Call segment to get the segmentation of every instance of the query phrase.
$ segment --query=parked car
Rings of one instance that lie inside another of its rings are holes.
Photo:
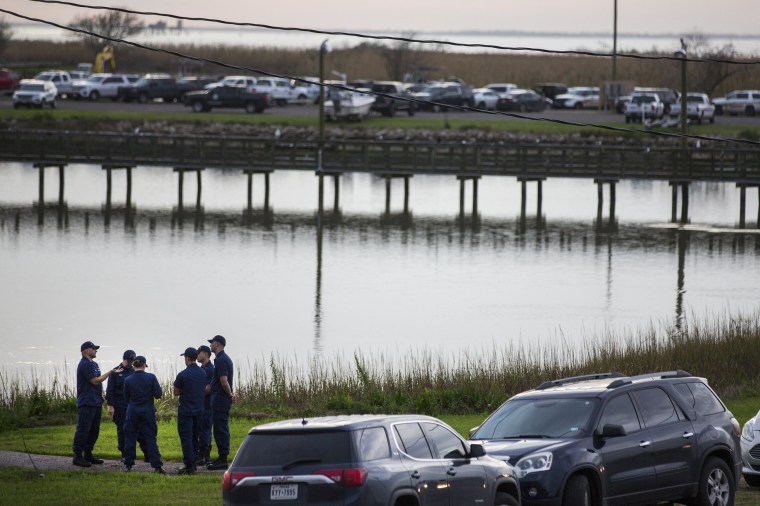
[[[426,104],[418,104],[421,109],[428,110],[432,110],[436,112],[446,109],[448,105],[464,107],[473,107],[474,101],[472,89],[468,85],[452,82],[443,82],[427,87],[423,91],[412,94],[416,99],[428,102],[435,102]]]
[[[407,90],[404,83],[396,81],[376,81],[371,88],[371,92],[382,93],[385,95],[377,95],[373,104],[370,110],[378,112],[385,116],[392,117],[398,111],[406,111],[409,116],[413,116],[415,114],[417,107],[416,103],[408,100],[400,100],[396,98],[414,98]]]
[[[303,87],[292,83],[287,79],[266,77],[264,78],[257,78],[255,86],[252,91],[269,94],[272,103],[282,106],[295,103],[306,103],[308,99],[308,91]]]
[[[624,114],[628,105],[632,99],[631,95],[624,95],[616,98],[615,101],[615,108],[616,112],[620,114]]]
[[[748,116],[755,116],[760,110],[760,90],[735,90],[723,97],[714,99],[713,102],[716,107],[716,115],[728,114],[735,115],[740,114],[744,114]]]
[[[206,84],[203,88],[206,89],[210,89],[222,86],[245,86],[248,92],[254,92],[256,85],[256,78],[251,76],[236,76],[226,76],[220,80]]]
[[[511,465],[485,454],[479,442],[467,443],[449,426],[435,418],[415,415],[353,415],[289,420],[252,427],[221,482],[224,506],[290,503],[299,504],[375,506],[426,505],[473,505],[516,506],[520,504],[518,483]]]
[[[675,103],[679,102],[680,98],[680,95],[677,91],[670,88],[652,87],[635,87],[630,97],[640,94],[656,94],[660,99],[663,104],[664,110],[664,114],[669,114],[671,106]]]
[[[19,84],[21,80],[20,75],[14,71],[3,67],[0,71],[0,91],[12,91],[18,88]]]
[[[747,484],[753,487],[760,487],[760,411],[755,416],[746,422],[743,427],[741,439],[742,461],[742,473]]]
[[[554,100],[556,96],[567,93],[568,89],[567,85],[563,83],[539,83],[533,87],[533,90],[545,97],[549,99]]]
[[[190,91],[189,87],[176,80],[167,74],[146,74],[135,82],[128,85],[119,87],[117,97],[125,102],[131,102],[136,100],[142,104],[151,100],[160,99],[164,101],[182,101],[185,94]]]
[[[541,112],[547,107],[547,99],[541,95],[532,90],[522,89],[513,89],[505,96],[501,96],[497,104],[497,109],[501,111],[536,112]]]
[[[476,108],[487,110],[496,110],[500,95],[499,93],[489,88],[479,88],[473,90],[473,99]]]
[[[715,106],[712,104],[708,95],[703,93],[690,93],[687,93],[687,118],[696,121],[699,125],[704,121],[708,121],[713,124],[715,120]],[[671,117],[679,117],[681,110],[681,104],[680,101],[671,105],[669,113]]]
[[[137,80],[138,76],[129,76],[125,74],[113,74],[105,73],[103,74],[94,74],[85,80],[78,80],[73,82],[71,89],[71,96],[75,99],[87,99],[95,101],[99,100],[101,97],[106,98],[117,99],[119,87],[129,85]]]
[[[625,118],[625,123],[636,122],[642,122],[646,119],[659,119],[663,117],[665,113],[665,109],[664,105],[657,94],[651,93],[640,93],[632,96],[631,100],[626,107]]]
[[[249,92],[245,85],[226,85],[208,89],[186,92],[184,101],[185,105],[191,107],[194,112],[207,112],[215,108],[243,108],[249,113],[262,113],[269,105],[269,95],[265,93]]]
[[[70,75],[67,71],[53,70],[49,70],[37,74],[34,78],[34,80],[49,81],[54,84],[59,97],[62,98],[69,96],[71,94],[73,81]]]
[[[21,106],[42,108],[45,106],[52,108],[56,108],[56,98],[58,94],[56,87],[50,80],[45,81],[39,80],[22,80],[18,88],[13,94],[12,99],[14,108],[20,108]]]
[[[731,505],[734,501],[737,481],[742,471],[739,424],[705,380],[683,371],[671,371],[628,377],[619,373],[594,374],[550,381],[510,398],[471,433],[470,442],[482,443],[489,455],[508,460],[517,468],[524,505],[561,506],[622,505],[682,502],[696,506]]]
[[[553,107],[558,108],[573,109],[594,108],[598,108],[600,97],[600,89],[597,87],[571,87],[564,93],[555,96],[553,100]]]
[[[308,101],[314,103],[318,103],[320,95],[320,86],[317,84],[311,84],[314,83],[319,83],[319,77],[300,76],[300,78],[310,82],[308,83],[298,80],[292,80],[291,82],[294,86],[298,86],[302,87],[306,90],[307,96]]]
[[[491,83],[484,86],[484,87],[492,90],[498,93],[499,95],[504,96],[508,94],[512,90],[519,88],[517,84],[511,83]]]
[[[185,76],[177,78],[177,85],[186,91],[184,92],[203,90],[208,85],[219,81],[219,76],[213,76],[201,75],[199,76]]]

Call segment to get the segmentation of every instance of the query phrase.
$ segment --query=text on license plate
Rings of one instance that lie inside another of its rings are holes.
[[[298,495],[298,484],[291,484],[281,485],[273,484],[271,487],[270,496],[270,500],[293,500],[297,499]]]

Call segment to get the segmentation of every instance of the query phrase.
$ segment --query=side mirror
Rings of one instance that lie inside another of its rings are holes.
[[[482,444],[476,443],[470,443],[470,449],[469,458],[477,458],[482,457],[486,455],[485,449]]]
[[[608,438],[626,436],[627,432],[622,425],[614,424],[605,424],[600,431],[596,434],[602,438]]]
[[[471,428],[468,433],[468,438],[472,438],[473,434],[479,429],[479,426],[478,426]]]

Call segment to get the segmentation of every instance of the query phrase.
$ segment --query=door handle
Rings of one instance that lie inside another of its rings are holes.
[[[651,445],[651,441],[641,441],[639,445],[641,448],[645,448]]]
[[[683,438],[690,438],[695,434],[692,432],[684,432],[683,434]]]
[[[456,470],[452,467],[447,470],[447,474],[451,476],[455,476],[457,474]]]
[[[416,470],[411,473],[411,477],[415,479],[419,479],[421,475],[420,475],[419,471]]]

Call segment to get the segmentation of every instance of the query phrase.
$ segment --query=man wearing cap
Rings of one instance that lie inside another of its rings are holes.
[[[107,382],[106,395],[106,400],[108,407],[108,413],[116,426],[117,434],[117,445],[123,460],[124,454],[124,432],[123,427],[126,416],[127,405],[124,395],[124,382],[134,371],[132,367],[132,362],[137,354],[132,350],[126,350],[123,354],[123,359],[120,365],[115,368]],[[137,439],[143,454],[147,454],[144,443],[141,439]]]
[[[103,396],[102,382],[115,372],[120,372],[120,367],[101,374],[98,364],[94,360],[100,347],[89,341],[85,341],[80,348],[82,358],[77,367],[77,406],[78,418],[72,448],[74,453],[73,464],[82,467],[89,467],[93,464],[102,464],[103,460],[93,456],[92,451],[98,438],[102,412]]]
[[[204,408],[204,402],[206,383],[206,375],[196,362],[198,355],[196,348],[188,347],[180,356],[184,357],[186,368],[178,374],[173,384],[174,395],[179,397],[177,424],[183,455],[184,468],[179,469],[178,474],[194,474],[196,470],[196,457],[198,453],[198,439]]]
[[[162,397],[162,390],[155,376],[145,371],[147,364],[145,357],[137,355],[133,361],[134,373],[127,378],[124,383],[124,394],[127,405],[127,411],[124,426],[125,437],[124,448],[124,464],[129,472],[135,463],[136,451],[136,441],[141,438],[145,443],[149,460],[156,473],[166,474],[163,468],[163,464],[157,443],[157,427],[154,400]]]
[[[211,463],[210,452],[211,452],[212,424],[211,395],[211,391],[210,387],[214,374],[214,366],[211,360],[211,350],[207,345],[203,345],[198,348],[198,359],[201,369],[206,373],[206,383],[204,401],[204,412],[201,418],[201,424],[199,434],[198,449],[199,449],[196,461],[196,465],[207,465]]]
[[[226,340],[223,336],[218,335],[209,340],[211,351],[215,354],[214,367],[214,376],[211,383],[211,399],[213,434],[217,448],[218,458],[206,466],[208,470],[225,470],[229,467],[227,461],[230,445],[229,420],[229,411],[234,400],[233,389],[233,363],[225,352]]]

